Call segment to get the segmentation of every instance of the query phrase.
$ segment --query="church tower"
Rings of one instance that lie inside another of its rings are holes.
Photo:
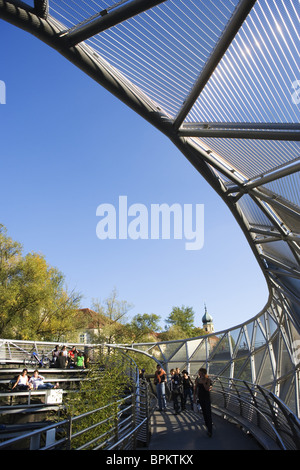
[[[214,331],[213,318],[208,314],[207,309],[205,304],[205,312],[202,318],[203,328],[208,334],[213,333]]]

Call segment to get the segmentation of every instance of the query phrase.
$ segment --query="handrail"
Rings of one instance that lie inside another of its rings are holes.
[[[43,433],[47,433],[53,429],[57,429],[58,427],[62,427],[69,424],[69,421],[70,420],[66,419],[60,422],[49,425],[48,425],[43,428],[24,433],[20,436],[15,437],[1,443],[0,444],[0,450],[2,450],[11,446],[15,444],[30,438],[32,440],[35,436],[39,436]],[[64,442],[68,439],[64,437],[63,442]]]
[[[242,420],[245,428],[248,424],[248,430],[252,432],[253,436],[267,449],[277,449],[277,445],[280,450],[287,450],[283,440],[270,420],[266,416],[263,412],[257,409],[244,399],[240,397],[238,397],[239,406],[242,410],[247,409],[248,411],[248,415],[254,411],[261,417],[260,424],[255,430],[255,426],[251,426],[251,421],[247,422],[246,420]],[[226,413],[233,418],[239,421],[235,413],[228,406],[226,409]],[[266,437],[267,435],[271,440],[271,444],[267,444]],[[262,438],[259,432],[257,432],[264,428],[263,436]],[[243,414],[239,412],[238,416],[243,419]],[[228,393],[229,398],[235,395]],[[219,407],[216,404],[212,406]],[[220,393],[217,390],[216,394]]]
[[[278,448],[283,450],[294,449],[299,449],[300,423],[282,402],[278,407],[278,399],[272,393],[257,386],[240,380],[234,380],[223,377],[212,377],[213,381],[212,403],[213,409],[222,411],[224,415],[229,416],[233,419],[241,422],[265,448]],[[120,406],[130,400],[126,407],[117,412],[117,422],[108,430],[82,445],[77,449],[82,449],[97,443],[97,449],[111,450],[127,445],[133,448],[137,434],[143,426],[149,425],[150,417],[155,408],[154,404],[150,406],[149,384],[142,380],[140,389],[144,392],[145,411],[139,404],[138,409],[135,392],[115,402],[110,403],[105,406],[42,428],[22,435],[0,444],[0,450],[6,448],[23,440],[40,436],[54,429],[64,429],[65,436],[46,445],[42,449],[58,448],[62,446],[67,449],[71,449],[72,443],[76,437],[86,434],[88,431],[111,421],[113,415],[82,430],[72,433],[72,425],[79,420],[96,413],[102,409],[106,409],[111,406],[120,408]],[[125,421],[120,419],[125,411],[131,412]],[[139,423],[133,419],[136,414],[140,419]],[[271,412],[270,407],[271,399],[274,404]],[[292,420],[293,428],[291,428],[290,420]],[[217,398],[222,396],[222,402]],[[266,438],[270,441],[266,445]],[[118,438],[114,439],[117,433]]]
[[[300,421],[283,402],[271,392],[258,385],[241,380],[217,376],[211,376],[213,381],[212,398],[212,406],[233,419],[240,422],[251,431],[255,438],[263,436],[273,441],[281,450],[293,450],[300,449]],[[222,396],[222,402],[218,401],[218,396]],[[263,446],[265,442],[261,442]]]
[[[61,449],[70,450],[75,439],[99,427],[104,424],[111,423],[110,428],[101,434],[101,430],[97,436],[76,448],[79,450],[97,444],[94,450],[101,448],[104,450],[124,448],[134,449],[137,438],[146,445],[149,441],[150,429],[150,418],[156,406],[156,401],[151,405],[152,394],[151,394],[149,385],[145,380],[139,382],[139,387],[134,387],[134,392],[114,402],[109,403],[104,406],[82,414],[78,416],[68,418],[59,422],[28,432],[0,443],[0,450],[11,448],[11,446],[18,445],[26,440],[30,440],[30,449],[40,450]],[[95,414],[110,407],[114,409],[119,408],[116,414],[112,412],[108,417],[85,428],[76,432],[72,432],[73,425],[77,422],[91,415]],[[42,448],[40,444],[42,434],[46,436],[46,443]],[[122,415],[128,411],[129,416],[123,419]],[[143,428],[145,428],[144,433],[140,434]],[[63,437],[56,437],[62,433]],[[125,404],[125,408],[120,407]]]
[[[300,449],[300,421],[290,409],[276,396],[271,391],[256,384],[230,377],[216,376],[211,375],[214,382],[212,397],[218,402],[212,405],[224,414],[230,416],[235,420],[239,419],[245,427],[250,429],[253,434],[263,434],[274,442],[278,446],[283,449]],[[138,369],[136,363],[126,355],[124,351],[116,345],[109,345],[110,348],[118,349],[121,354],[131,363],[130,372],[131,378],[135,388],[135,396],[131,399],[135,401],[133,409],[133,415],[137,414],[137,419],[140,419],[140,405],[141,395],[143,392],[140,388],[140,382],[138,379]],[[33,342],[26,342],[27,347],[32,347]],[[222,398],[223,402],[221,403],[217,395]],[[134,422],[131,429],[135,428]],[[84,345],[91,348],[91,345]],[[18,346],[22,346],[19,342]]]

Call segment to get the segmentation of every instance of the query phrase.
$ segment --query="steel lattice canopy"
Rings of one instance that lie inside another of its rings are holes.
[[[22,2],[0,0],[0,17],[33,34],[59,52],[165,134],[218,193],[231,210],[244,233],[263,272],[269,287],[270,297],[265,309],[245,324],[219,338],[228,354],[213,362],[215,346],[211,343],[208,357],[202,347],[207,339],[182,344],[148,345],[160,359],[169,364],[174,357],[186,364],[207,362],[219,373],[230,370],[230,376],[249,369],[253,381],[271,384],[279,395],[281,391],[299,415],[299,356],[295,345],[300,344],[300,216],[299,139],[300,133],[299,0],[201,0],[133,0],[113,1],[87,0],[83,1],[35,0],[34,7]],[[242,335],[246,345],[243,368],[239,360]],[[285,378],[280,368],[285,363]],[[258,355],[258,344],[263,348]]]

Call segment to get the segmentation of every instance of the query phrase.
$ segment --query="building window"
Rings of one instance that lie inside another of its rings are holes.
[[[79,342],[82,343],[86,343],[86,334],[84,333],[82,334],[80,334],[79,338]]]

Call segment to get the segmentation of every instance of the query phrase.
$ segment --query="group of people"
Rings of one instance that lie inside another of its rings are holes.
[[[175,414],[177,414],[186,409],[188,397],[190,402],[190,406],[193,411],[195,403],[200,405],[202,411],[204,420],[209,436],[212,437],[212,420],[211,407],[210,392],[212,388],[212,382],[207,373],[206,368],[200,368],[194,383],[185,369],[181,373],[179,368],[173,369],[170,370],[171,378],[169,382],[167,380],[167,374],[160,365],[157,365],[154,381],[156,387],[159,410],[161,411],[165,411],[167,406],[166,399],[166,385],[168,385],[171,393]]]
[[[45,380],[44,376],[40,375],[39,371],[35,370],[32,377],[28,376],[28,369],[23,369],[22,373],[18,376],[16,381],[12,387],[12,389],[16,389],[20,391],[36,390],[41,389],[55,389],[59,387],[59,384],[57,383],[54,385],[50,383],[43,381]]]
[[[75,346],[74,346],[68,351],[65,345],[60,350],[58,344],[52,352],[52,363],[53,367],[64,369],[64,368],[69,367],[86,368],[86,359],[83,353],[77,350]]]
[[[85,355],[74,346],[68,351],[65,345],[60,350],[58,344],[52,352],[52,358],[51,363],[53,367],[58,368],[64,369],[67,367],[73,367],[82,369],[86,368],[86,363],[87,361]],[[32,378],[28,376],[28,371],[25,367],[22,372],[17,378],[12,388],[20,391],[24,391],[42,389],[47,389],[58,388],[59,384],[57,383],[54,385],[48,382],[44,382],[45,378],[40,374],[38,370],[34,370]]]
[[[174,405],[174,409],[176,414],[186,409],[187,399],[189,397],[190,405],[191,409],[193,410],[193,402],[194,404],[193,392],[194,386],[192,381],[186,370],[184,370],[180,374],[180,368],[170,369],[171,379],[170,384],[170,388]]]

